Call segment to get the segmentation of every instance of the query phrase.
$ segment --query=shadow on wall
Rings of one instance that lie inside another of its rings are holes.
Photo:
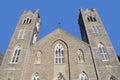
[[[119,61],[120,63],[120,56],[118,56]]]

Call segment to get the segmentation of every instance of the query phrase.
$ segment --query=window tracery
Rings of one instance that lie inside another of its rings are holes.
[[[102,56],[103,61],[109,60],[108,57],[107,50],[106,50],[104,45],[101,43],[99,43],[99,50]]]
[[[33,75],[32,80],[40,80],[40,77],[38,73],[37,72]]]
[[[84,60],[84,56],[83,51],[79,49],[77,52],[77,59],[78,63],[82,63],[86,60]]]
[[[55,47],[55,62],[56,64],[60,64],[64,63],[64,48],[62,44],[58,43]]]
[[[89,78],[87,76],[85,72],[82,72],[80,75],[80,80],[89,80]]]
[[[18,46],[15,50],[12,58],[12,63],[17,63],[20,55],[21,49],[22,48]]]

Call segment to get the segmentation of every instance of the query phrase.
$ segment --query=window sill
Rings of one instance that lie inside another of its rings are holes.
[[[105,61],[105,62],[110,60],[103,60],[101,61]]]

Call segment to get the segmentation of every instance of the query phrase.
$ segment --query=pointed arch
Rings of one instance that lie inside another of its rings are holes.
[[[111,75],[110,80],[118,80],[115,76]]]
[[[19,46],[17,46],[14,51],[13,56],[11,61],[13,62],[11,63],[17,63],[21,52],[21,47]]]
[[[25,29],[20,29],[18,35],[17,39],[25,39],[25,37],[27,30]]]
[[[65,79],[61,72],[60,71],[55,79],[56,80],[65,80]]]
[[[32,77],[32,80],[41,80],[40,77],[39,73],[36,72]]]
[[[37,39],[37,33],[34,33],[32,42],[33,44],[36,43]]]
[[[25,24],[26,22],[26,18],[25,16],[22,20],[22,24]]]
[[[41,22],[36,22],[36,27],[37,31],[39,31],[40,23]]]
[[[27,20],[26,24],[28,24],[29,20],[29,17],[27,17],[26,22]]]
[[[100,26],[92,26],[92,31],[95,37],[96,36],[100,36],[101,34],[99,27]]]
[[[89,80],[89,79],[86,73],[84,71],[80,74],[79,79],[80,80]]]
[[[78,63],[82,63],[85,62],[83,51],[84,50],[79,49],[77,52],[77,59]]]
[[[40,50],[36,53],[36,57],[35,64],[41,64],[41,60],[42,52]]]
[[[100,53],[102,56],[102,60],[105,61],[109,60],[108,57],[107,51],[103,43],[100,42],[98,45]]]
[[[54,53],[55,57],[55,62],[56,64],[60,64],[64,63],[64,48],[62,44],[60,43],[58,43],[55,47]]]
[[[29,16],[25,17],[24,16],[22,23],[23,24],[30,24],[32,20],[31,17],[27,17]]]

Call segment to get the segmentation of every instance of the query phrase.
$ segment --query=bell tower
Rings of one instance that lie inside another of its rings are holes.
[[[23,74],[25,69],[24,68],[27,61],[27,57],[29,54],[28,49],[29,49],[31,45],[35,44],[37,42],[39,30],[41,22],[41,20],[39,14],[39,10],[34,11],[36,12],[28,11],[24,11],[21,16],[15,30],[10,42],[10,43],[6,52],[6,54],[4,58],[3,62],[1,66],[1,71],[2,69],[1,73],[2,73],[3,70],[3,74],[1,74],[0,73],[1,77],[0,75],[0,80],[21,80],[19,79],[25,75]],[[15,76],[15,74],[19,75],[20,76]],[[6,77],[4,76],[5,74],[6,76]],[[1,79],[4,78],[6,79]]]
[[[17,40],[24,40],[25,44],[26,42],[26,41],[30,43],[28,44],[34,44],[37,40],[38,35],[41,22],[41,20],[39,14],[39,10],[34,11],[36,12],[28,11],[24,11],[20,19],[16,29],[17,31],[18,36],[17,34]]]
[[[101,20],[96,10],[96,9],[92,8],[94,9],[87,9],[85,10],[81,8],[80,11],[78,23],[79,23],[81,33],[82,37],[82,40],[89,44],[91,49],[91,53],[95,68],[97,77],[98,77],[98,80],[106,80],[110,79],[110,76],[113,75],[117,77],[119,77],[120,73],[119,75],[119,70],[115,70],[119,68],[119,64],[120,65],[116,55],[113,47],[111,43],[109,38],[108,37],[107,32],[106,32]]]

